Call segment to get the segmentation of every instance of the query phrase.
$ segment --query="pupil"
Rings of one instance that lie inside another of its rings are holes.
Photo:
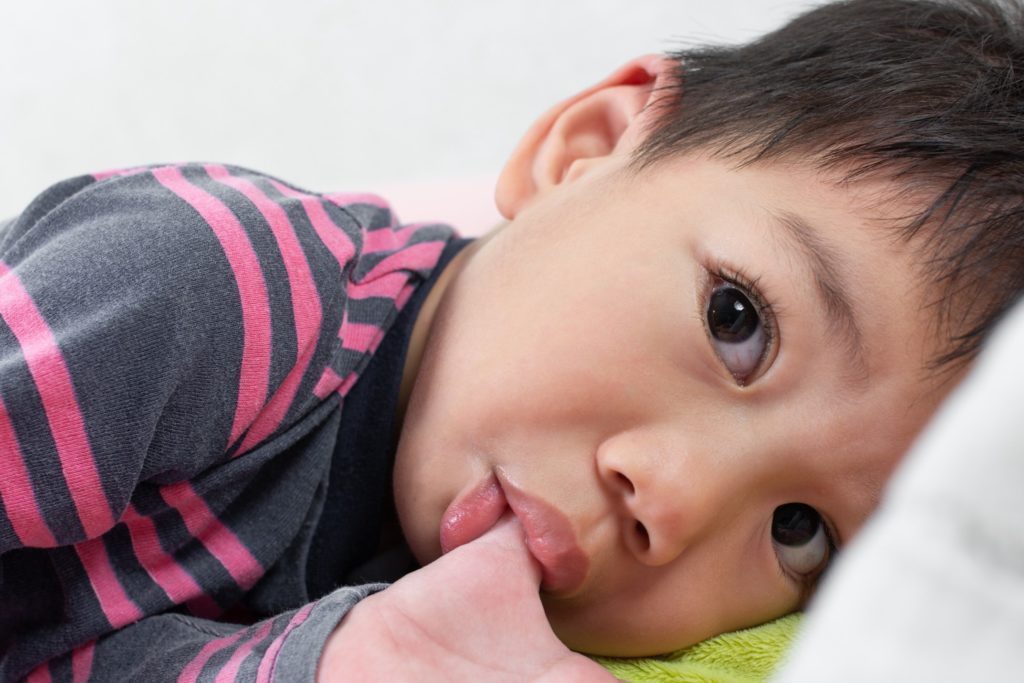
[[[772,536],[775,541],[781,545],[793,547],[802,545],[812,540],[817,532],[821,522],[819,514],[810,506],[800,503],[789,503],[776,508],[773,515]]]
[[[736,288],[730,287],[722,287],[711,294],[707,315],[709,328],[716,339],[729,343],[737,343],[745,341],[755,333],[759,323],[759,319],[754,307],[746,296]]]

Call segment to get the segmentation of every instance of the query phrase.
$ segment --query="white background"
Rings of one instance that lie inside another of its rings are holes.
[[[495,176],[520,135],[548,106],[596,81],[635,55],[671,49],[681,41],[737,42],[771,29],[814,3],[804,0],[505,0],[305,0],[292,2],[203,0],[1,0],[0,5],[0,218],[18,213],[33,196],[57,179],[90,171],[148,163],[193,160],[235,163],[270,173],[314,190],[378,190],[379,185]]]

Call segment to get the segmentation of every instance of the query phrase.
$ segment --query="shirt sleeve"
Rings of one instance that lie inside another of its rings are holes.
[[[347,263],[329,248],[332,238],[351,257],[353,239],[333,223],[326,239],[294,230],[279,205],[267,198],[271,181],[233,173],[224,167],[170,167],[109,178],[84,177],[63,183],[44,194],[0,235],[0,444],[5,474],[0,480],[0,555],[18,547],[60,547],[103,535],[123,516],[138,484],[183,481],[219,462],[252,450],[303,411],[299,397],[315,398],[309,388],[338,343],[339,312],[324,312],[325,304],[341,295],[335,288]]]
[[[172,613],[153,616],[81,646],[70,652],[43,664],[28,675],[28,680],[43,680],[59,683],[119,680],[192,683],[220,683],[224,681],[310,683],[315,682],[319,658],[327,639],[350,609],[363,598],[387,587],[385,583],[340,588],[315,602],[250,625],[231,624]]]

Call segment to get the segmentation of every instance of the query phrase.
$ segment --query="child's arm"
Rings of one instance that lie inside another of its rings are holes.
[[[351,608],[368,595],[385,586],[366,585],[340,589],[317,601],[250,625],[227,623],[176,613],[154,615],[87,642],[68,653],[53,658],[34,669],[38,677],[30,680],[51,680],[57,683],[84,681],[125,681],[211,683],[222,681],[254,681],[313,682],[316,675],[318,661],[325,642],[338,623]],[[21,680],[10,672],[0,667],[0,680]]]
[[[302,573],[296,561],[286,567],[292,545],[315,521],[337,430],[340,396],[369,359],[374,328],[382,331],[395,309],[394,300],[434,263],[450,233],[413,228],[391,241],[367,231],[387,226],[388,213],[361,202],[354,206],[299,192],[265,176],[214,165],[158,167],[107,178],[81,177],[53,186],[0,234],[0,635],[0,680],[19,678],[47,659],[51,676],[88,663],[94,672],[129,679],[174,679],[215,651],[212,663],[240,651],[252,653],[245,666],[272,666],[285,641],[298,643],[314,659],[334,623],[365,590],[337,595],[248,628],[204,620],[254,593],[264,579]],[[295,607],[308,601],[302,577],[292,577],[273,597]],[[399,237],[417,242],[416,257],[405,265]],[[372,295],[372,307],[351,300]]]
[[[351,611],[328,641],[318,671],[317,683],[331,683],[351,680],[432,681],[437,680],[507,682],[531,681],[604,683],[616,680],[595,662],[566,648],[553,633],[547,621],[538,594],[540,571],[527,550],[519,522],[510,516],[480,538],[449,553],[429,565],[401,579],[387,590],[368,597]]]
[[[341,589],[317,602],[247,627],[204,620],[177,614],[149,617],[89,644],[50,666],[51,672],[91,669],[92,680],[265,681],[421,681],[446,680],[582,682],[609,683],[615,679],[596,663],[567,649],[551,631],[538,595],[540,572],[527,551],[518,523],[508,519],[483,536],[379,592],[380,585]]]
[[[0,451],[4,452],[6,476],[0,484],[4,504],[0,519],[0,555],[22,547],[51,548],[93,539],[109,531],[126,512],[137,484],[150,478],[186,479],[218,460],[226,450],[227,395],[229,350],[210,348],[203,338],[220,341],[224,336],[208,318],[226,298],[216,291],[227,285],[216,267],[186,250],[202,248],[191,216],[175,216],[156,186],[140,190],[138,177],[116,178],[101,182],[84,175],[51,187],[3,232],[0,247],[0,395]],[[201,268],[210,270],[208,310],[200,310]]]
[[[126,515],[147,514],[132,497],[141,482],[159,487],[155,500],[170,508],[196,508],[211,467],[220,465],[219,488],[251,479],[259,457],[239,459],[290,427],[315,404],[328,402],[343,378],[313,386],[336,368],[344,311],[345,291],[343,267],[353,267],[354,246],[338,260],[324,242],[311,243],[277,206],[283,226],[274,226],[254,207],[244,216],[248,193],[273,193],[273,179],[223,167],[190,165],[161,167],[111,178],[78,177],[56,185],[39,197],[0,237],[0,451],[5,454],[6,476],[0,480],[0,555],[17,548],[66,546],[101,536]],[[336,240],[359,240],[357,222],[349,232],[333,225]],[[215,513],[218,501],[204,500]]]

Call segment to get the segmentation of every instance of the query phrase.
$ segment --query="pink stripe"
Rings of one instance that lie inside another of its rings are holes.
[[[137,559],[155,583],[160,586],[171,600],[176,604],[181,604],[202,594],[202,590],[191,575],[169,554],[165,552],[160,542],[153,520],[140,514],[132,505],[122,518],[128,529],[133,549]]]
[[[216,677],[215,683],[229,683],[233,682],[238,674],[241,664],[257,644],[261,643],[267,636],[271,629],[272,621],[268,620],[260,627],[252,637],[248,639],[240,646],[235,651]]]
[[[325,369],[313,390],[314,395],[323,400],[336,390],[341,383],[341,378],[332,368],[328,367]]]
[[[426,224],[422,223],[408,224],[399,229],[380,229],[363,232],[363,253],[366,254],[384,251],[391,251],[399,249],[405,245],[412,236]]]
[[[256,679],[257,683],[266,683],[272,679],[278,654],[285,640],[292,631],[306,620],[313,607],[314,603],[310,603],[301,608],[292,618],[284,630],[270,645],[265,653],[258,669]]]
[[[331,220],[318,197],[299,192],[271,179],[272,185],[281,193],[288,197],[299,200],[318,236],[335,258],[343,270],[349,264],[355,253],[355,246],[344,231]]]
[[[240,630],[234,634],[213,640],[207,643],[182,671],[178,679],[178,683],[192,683],[197,680],[203,668],[211,657],[221,650],[231,646],[234,643],[241,638],[245,631]]]
[[[116,629],[139,620],[145,615],[126,593],[116,576],[102,538],[86,540],[74,546],[76,552],[83,565],[93,590],[110,625]]]
[[[362,352],[376,347],[375,340],[379,343],[379,339],[384,333],[380,327],[370,324],[349,322],[347,311],[344,312],[342,324],[338,335],[344,348]]]
[[[0,502],[6,509],[6,514],[21,544],[32,547],[55,547],[57,543],[44,518],[33,489],[27,467],[5,405],[0,397],[0,470],[3,474],[0,478]]]
[[[56,339],[16,274],[0,261],[0,313],[21,346],[26,363],[38,390],[61,463],[61,468],[71,494],[81,524],[89,538],[98,536],[113,526],[114,516],[104,492],[85,429],[84,420],[76,398],[70,374]]]
[[[319,197],[299,192],[276,181],[271,181],[274,187],[285,196],[300,200],[317,234],[335,257],[344,274],[355,253],[355,247],[349,238],[328,216]],[[350,298],[361,299],[370,296],[385,296],[391,299],[409,279],[406,273],[397,273],[392,276],[384,276],[364,285],[348,281],[346,293]],[[329,367],[324,370],[313,391],[314,395],[322,400],[338,389],[343,380]],[[343,319],[343,328],[347,319],[346,315]],[[379,197],[373,197],[383,203]]]
[[[361,281],[366,282],[393,271],[402,270],[416,270],[432,268],[437,262],[441,253],[446,245],[444,241],[431,241],[417,244],[397,252],[385,258],[374,267]]]
[[[298,350],[298,357],[296,363],[250,428],[235,455],[245,453],[279,428],[288,409],[292,404],[316,346],[322,315],[319,294],[304,252],[293,227],[283,208],[271,199],[250,180],[230,175],[224,166],[208,165],[204,167],[210,177],[240,192],[255,205],[269,225],[282,257],[289,282]]]
[[[388,202],[378,195],[370,193],[336,193],[324,194],[325,198],[343,208],[347,205],[361,203],[373,205],[385,209],[390,209]]]
[[[385,331],[375,325],[364,323],[354,323],[349,321],[346,310],[343,314],[342,325],[338,335],[344,348],[360,352],[375,352],[385,336]],[[406,283],[393,299],[396,309],[401,310],[408,301],[416,288],[414,284]]]
[[[352,372],[346,377],[344,381],[337,390],[338,394],[343,397],[346,396],[360,376],[356,372]]]
[[[35,668],[26,678],[26,683],[51,683],[52,679],[49,669],[49,662],[45,662]]]
[[[345,290],[350,299],[364,299],[372,297],[382,297],[393,299],[409,280],[409,273],[402,271],[385,274],[371,281],[361,282],[349,281]]]
[[[88,679],[91,674],[95,644],[95,640],[73,650],[71,655],[72,683],[87,683]],[[45,662],[34,669],[26,678],[27,683],[50,683],[52,679],[49,669],[49,662]]]
[[[237,404],[228,444],[233,444],[257,416],[265,400],[268,386],[271,348],[271,332],[270,309],[265,281],[259,262],[246,232],[229,208],[214,196],[187,181],[177,167],[164,167],[152,171],[154,177],[162,184],[192,206],[205,220],[220,242],[235,278],[241,301],[243,328],[243,348]]]
[[[408,283],[402,290],[395,299],[395,306],[398,311],[402,310],[415,290],[417,288],[413,285]]]
[[[86,683],[91,675],[95,648],[95,640],[90,642],[74,650],[71,657],[72,677],[72,683]]]
[[[237,536],[217,518],[204,501],[192,488],[190,482],[184,481],[179,483],[161,487],[160,492],[166,503],[176,509],[182,517],[190,534],[202,543],[205,548],[220,562],[242,589],[247,590],[263,575],[263,568]]]

